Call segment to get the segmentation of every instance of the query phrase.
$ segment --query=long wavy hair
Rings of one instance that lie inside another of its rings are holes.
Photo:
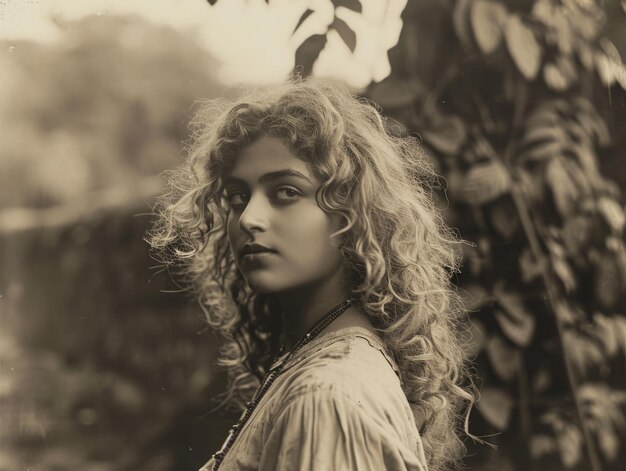
[[[223,179],[242,150],[263,135],[277,138],[307,163],[322,183],[315,196],[322,211],[341,216],[341,229],[334,235],[343,238],[341,247],[352,292],[392,353],[401,371],[403,390],[411,406],[431,471],[442,470],[458,457],[464,448],[459,437],[474,396],[464,357],[461,328],[464,312],[449,278],[458,269],[460,240],[445,224],[434,202],[438,179],[415,138],[394,136],[388,129],[375,104],[353,95],[338,82],[294,76],[284,84],[249,88],[234,101],[223,99],[206,103],[191,125],[194,132],[188,146],[186,166],[169,174],[169,190],[155,205],[157,220],[146,238],[161,261],[183,273],[188,284],[195,292],[210,325],[220,339],[218,363],[227,370],[228,386],[219,404],[242,408],[252,395],[277,351],[281,325],[279,308],[272,294],[255,294],[249,289],[237,268],[227,240],[225,227],[229,209],[223,193]]]

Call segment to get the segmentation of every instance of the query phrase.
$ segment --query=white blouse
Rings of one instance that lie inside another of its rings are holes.
[[[290,359],[258,405],[221,464],[219,471],[373,470],[427,471],[426,459],[409,404],[401,388],[398,368],[380,338],[363,327],[350,327],[324,334],[306,345]],[[210,459],[199,471],[213,471],[214,460]],[[272,370],[286,359],[285,355],[272,366]]]

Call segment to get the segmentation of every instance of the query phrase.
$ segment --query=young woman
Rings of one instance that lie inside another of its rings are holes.
[[[415,139],[392,137],[375,107],[334,82],[294,77],[286,84],[255,89],[235,101],[210,102],[196,122],[199,128],[190,147],[188,171],[173,177],[171,193],[158,205],[159,219],[149,238],[168,263],[183,265],[211,325],[221,338],[220,364],[228,369],[229,382],[223,403],[238,405],[244,412],[221,448],[201,470],[390,470],[433,471],[446,468],[459,454],[459,406],[470,406],[473,397],[466,385],[463,354],[456,326],[461,309],[448,278],[457,267],[457,241],[435,208],[431,193],[434,175]]]

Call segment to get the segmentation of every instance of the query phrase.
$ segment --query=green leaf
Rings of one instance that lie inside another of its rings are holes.
[[[539,143],[555,141],[563,145],[566,141],[567,137],[563,129],[555,123],[554,124],[546,125],[540,125],[528,127],[523,138],[523,144],[526,146]]]
[[[589,188],[584,176],[581,173],[580,168],[573,164],[567,159],[558,156],[551,159],[547,166],[546,170],[545,179],[552,192],[555,205],[562,217],[567,217],[572,213],[580,198],[582,191],[586,189],[580,187],[585,184],[588,193]]]
[[[601,52],[596,52],[594,55],[594,60],[597,72],[600,79],[604,85],[608,87],[612,85],[615,81],[615,75],[613,72],[613,65],[611,59],[605,54]]]
[[[503,199],[495,202],[489,209],[488,214],[489,220],[496,233],[505,239],[510,240],[520,228],[520,221],[517,215],[515,208],[509,199]]]
[[[600,29],[605,22],[605,16],[601,2],[576,1],[572,1],[562,2],[571,25],[575,29],[576,33],[590,43],[596,40]]]
[[[540,264],[536,261],[534,256],[532,254],[531,250],[527,248],[528,249],[524,249],[519,258],[520,270],[521,275],[523,283],[529,283],[535,279],[541,276],[542,272],[542,268]]]
[[[529,317],[524,319],[525,322],[520,322],[503,310],[495,310],[494,313],[495,318],[503,333],[507,338],[516,344],[521,346],[525,346],[529,344],[534,332],[534,319]]]
[[[548,0],[537,0],[534,4],[531,12],[532,16],[536,18],[546,25],[546,26],[550,26],[552,24],[556,7]]]
[[[562,118],[565,115],[570,112],[572,106],[570,102],[563,99],[554,99],[552,100],[540,102],[533,110],[527,121],[527,127],[534,127],[544,125],[556,126],[561,124]]]
[[[626,421],[620,405],[623,405],[626,401],[626,392],[613,390],[605,384],[601,383],[592,384],[588,383],[582,385],[578,391],[578,396],[583,405],[583,412],[590,430],[597,436],[600,449],[609,461],[614,461],[618,454],[620,444],[619,437],[619,431],[623,432],[626,428]]]
[[[589,147],[592,142],[592,136],[587,133],[581,124],[576,121],[572,120],[573,121],[568,121],[562,124],[562,129],[566,131],[568,135],[568,140],[574,144]]]
[[[567,219],[563,228],[562,237],[564,244],[568,251],[569,255],[574,257],[583,255],[582,251],[584,252],[585,248],[590,241],[592,230],[592,221],[588,216],[578,215]]]
[[[556,411],[550,411],[542,416],[540,420],[541,423],[550,425],[554,433],[560,457],[563,464],[568,468],[572,468],[579,464],[582,457],[583,442],[583,438],[581,433],[577,426],[564,417]]]
[[[509,424],[513,405],[513,400],[507,392],[501,389],[492,387],[485,387],[480,392],[480,399],[476,404],[477,408],[486,420],[497,429],[502,431],[507,429]]]
[[[530,444],[530,449],[531,455],[534,459],[538,459],[543,457],[547,455],[551,455],[557,451],[557,444],[555,440],[552,436],[545,434],[536,434],[531,437]]]
[[[605,351],[608,357],[612,358],[616,357],[620,354],[626,356],[626,318],[620,315],[608,316],[601,313],[595,313],[593,317],[595,326],[595,332],[597,336],[602,342]]]
[[[598,52],[595,57],[597,69],[601,79],[605,85],[609,86],[616,81],[622,88],[626,90],[626,68],[622,62],[619,51],[615,45],[608,38],[602,38],[600,41],[600,45],[604,53],[605,54]]]
[[[553,158],[548,164],[546,171],[546,181],[552,190],[556,207],[563,216],[567,216],[572,212],[574,205],[578,200],[579,192],[566,169],[562,158]]]
[[[511,188],[511,179],[507,169],[500,162],[490,162],[486,163],[476,164],[470,168],[466,175],[465,182],[461,193],[464,201],[475,206],[479,206],[494,200],[503,194],[509,192]]]
[[[562,148],[569,142],[569,138],[555,117],[554,119],[545,120],[540,121],[536,118],[529,124],[522,140],[523,149],[519,158],[523,161],[531,160],[536,161],[552,158],[556,154],[561,152]]]
[[[592,146],[581,144],[577,144],[571,143],[566,150],[577,158],[577,161],[586,178],[585,178],[591,185],[593,187],[601,191],[606,190],[607,182],[600,174],[598,169],[597,158]]]
[[[624,289],[626,290],[626,246],[623,241],[621,237],[610,236],[605,240],[606,246],[614,258],[622,279]]]
[[[587,100],[582,98],[574,100],[574,103],[578,112],[575,112],[574,117],[580,124],[587,133],[595,138],[600,146],[605,146],[610,144],[611,140],[606,126],[604,122],[593,107]]]
[[[533,373],[532,384],[532,390],[535,394],[545,392],[549,388],[552,383],[552,371],[546,366],[544,365],[534,369]]]
[[[570,54],[565,53],[558,56],[555,63],[561,72],[569,82],[573,82],[577,80],[578,76],[578,71],[573,58]]]
[[[570,22],[564,13],[563,7],[549,3],[549,1],[542,0],[535,2],[531,15],[536,18],[546,26],[547,26],[546,37],[547,42],[551,45],[557,45],[560,51],[565,54],[570,54],[572,50],[573,31]]]
[[[527,346],[530,342],[535,331],[535,319],[527,310],[520,295],[516,293],[505,291],[501,284],[497,284],[494,288],[494,296],[501,309],[496,310],[494,314],[496,321],[507,338],[516,344],[522,347]]]
[[[461,44],[468,48],[472,45],[470,28],[468,22],[469,12],[468,14],[469,9],[472,4],[472,0],[458,0],[455,5],[452,19],[455,31],[460,40]]]
[[[596,69],[601,80],[605,86],[609,87],[616,82],[620,85],[622,89],[626,90],[626,67],[621,62],[617,62],[613,60],[608,56],[600,52],[599,52],[594,55]]]
[[[570,54],[572,51],[572,43],[573,31],[570,22],[564,14],[562,9],[560,8],[555,9],[554,23],[554,30],[556,31],[558,48],[562,54]]]
[[[537,174],[542,173],[540,168],[531,172],[521,167],[517,167],[517,174],[518,182],[517,186],[526,201],[531,208],[538,207],[544,203],[545,188],[542,176]]]
[[[550,253],[550,259],[553,270],[563,284],[565,290],[569,293],[575,290],[577,283],[575,275],[569,264],[564,247],[561,243],[555,240],[547,239],[546,244]]]
[[[614,199],[607,197],[601,197],[597,203],[598,209],[600,213],[613,231],[620,233],[623,231],[626,221],[626,216],[624,210]]]
[[[447,116],[439,114],[435,114],[423,127],[420,133],[429,145],[439,152],[448,155],[456,155],[465,142],[466,136],[466,130],[464,122],[459,118],[455,116]]]
[[[486,343],[485,348],[486,353],[495,372],[499,378],[507,382],[512,380],[518,372],[520,356],[520,350],[511,346],[498,335],[492,335]]]
[[[562,339],[566,354],[572,363],[578,375],[585,376],[590,371],[598,368],[598,366],[606,364],[606,360],[603,350],[602,343],[591,333],[583,329],[576,330],[572,326],[564,331]]]
[[[595,64],[593,51],[587,42],[581,39],[577,39],[579,40],[574,41],[574,46],[579,57],[580,61],[585,69],[590,73],[593,69]]]
[[[619,259],[609,253],[602,253],[594,263],[594,278],[593,283],[595,298],[598,302],[605,310],[610,311],[619,308],[619,302],[622,297],[624,289],[624,281],[619,264]]]
[[[486,0],[476,0],[472,5],[470,18],[473,31],[478,45],[483,53],[489,54],[496,50],[502,38],[502,31],[507,19],[508,13],[506,9],[502,4]]]
[[[580,310],[572,306],[568,303],[562,300],[560,300],[555,303],[554,309],[554,313],[559,322],[566,326],[570,326],[584,321],[586,317],[585,313]]]
[[[574,106],[577,110],[594,118],[598,120],[599,116],[593,103],[587,97],[583,96],[577,96],[569,103]],[[572,114],[576,115],[576,111]]]
[[[541,58],[541,48],[535,37],[533,32],[525,25],[517,15],[510,15],[505,26],[505,38],[510,55],[523,76],[528,80],[534,79],[538,74]]]
[[[524,150],[520,156],[520,160],[523,162],[530,161],[535,161],[546,160],[551,158],[562,151],[562,144],[557,141],[546,141],[546,142],[536,145]]]
[[[554,91],[561,92],[567,89],[571,83],[569,79],[556,65],[551,63],[546,63],[543,69],[543,74],[545,83]]]

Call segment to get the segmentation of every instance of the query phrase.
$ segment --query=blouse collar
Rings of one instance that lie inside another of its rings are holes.
[[[360,326],[350,326],[334,331],[327,332],[312,340],[301,348],[285,365],[283,369],[290,368],[309,356],[313,352],[317,351],[326,346],[341,340],[352,337],[363,337],[368,340],[373,347],[380,350],[390,363],[396,374],[399,374],[399,370],[393,358],[384,342],[380,336]],[[281,356],[270,366],[270,372],[283,364],[290,352]]]

